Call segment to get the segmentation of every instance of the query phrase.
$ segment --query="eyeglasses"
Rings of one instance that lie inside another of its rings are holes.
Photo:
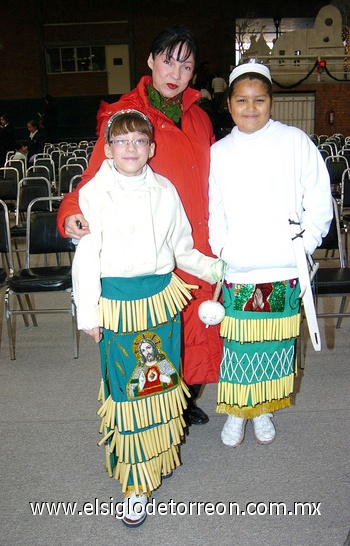
[[[152,142],[148,139],[136,139],[132,140],[120,139],[115,139],[110,141],[109,142],[110,145],[114,145],[117,147],[121,147],[119,148],[130,146],[128,145],[132,144],[137,148],[147,147]]]

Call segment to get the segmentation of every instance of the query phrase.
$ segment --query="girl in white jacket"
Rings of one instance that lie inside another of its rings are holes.
[[[272,82],[269,70],[266,66],[250,62],[236,67],[230,75],[228,106],[235,126],[230,134],[212,146],[209,197],[209,220],[210,242],[213,252],[227,262],[226,276],[223,291],[226,314],[220,333],[224,338],[224,348],[220,372],[217,412],[228,414],[221,436],[224,444],[235,448],[244,440],[246,419],[252,419],[256,440],[262,444],[269,444],[275,439],[275,429],[271,421],[272,411],[289,406],[293,385],[295,354],[295,339],[299,331],[300,288],[289,222],[290,212],[297,212],[302,225],[305,251],[311,255],[328,231],[332,216],[332,209],[329,176],[323,160],[315,146],[303,131],[270,119],[272,103]]]
[[[146,162],[155,152],[152,127],[147,117],[136,110],[123,110],[113,115],[107,124],[105,151],[107,157],[97,174],[79,190],[79,205],[89,224],[89,233],[79,241],[73,264],[73,287],[78,319],[78,327],[90,335],[100,346],[102,377],[100,395],[102,406],[98,413],[102,419],[101,430],[103,437],[99,444],[106,444],[106,461],[109,474],[120,481],[125,497],[122,522],[134,528],[145,520],[147,498],[180,463],[178,450],[184,433],[183,411],[186,407],[185,395],[188,391],[180,375],[181,339],[180,312],[190,298],[190,286],[183,283],[173,272],[175,266],[212,284],[215,282],[210,269],[218,262],[194,249],[191,228],[176,189],[169,180],[153,172]]]

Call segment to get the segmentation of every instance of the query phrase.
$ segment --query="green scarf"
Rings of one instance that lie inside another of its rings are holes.
[[[178,123],[181,117],[182,113],[182,93],[174,99],[169,99],[162,96],[159,93],[153,86],[149,85],[147,86],[148,96],[150,104],[163,113],[170,119],[176,123]]]

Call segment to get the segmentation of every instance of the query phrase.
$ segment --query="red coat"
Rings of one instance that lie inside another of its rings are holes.
[[[104,129],[107,121],[115,112],[127,108],[133,108],[147,114],[154,128],[155,156],[148,162],[154,171],[168,178],[177,188],[192,227],[195,248],[208,255],[212,255],[208,241],[208,202],[209,150],[215,139],[210,121],[206,113],[195,103],[201,96],[199,92],[189,87],[183,92],[183,114],[181,118],[182,131],[168,118],[149,103],[146,86],[152,81],[150,76],[145,76],[140,81],[136,88],[121,97],[119,101],[112,104],[102,103],[98,115],[98,127],[100,136],[95,146],[87,168],[77,190],[93,177],[105,158],[104,149]],[[183,332],[184,336],[183,359],[184,363],[183,372],[185,381],[189,384],[217,382],[222,352],[222,341],[219,337],[218,327],[206,327],[198,318],[197,310],[200,303],[212,297],[213,290],[212,286],[179,270],[179,275],[188,283],[200,285],[200,290],[193,291],[194,298],[183,313]],[[58,213],[58,229],[64,234],[63,226],[65,217],[79,213],[77,191],[65,196]]]

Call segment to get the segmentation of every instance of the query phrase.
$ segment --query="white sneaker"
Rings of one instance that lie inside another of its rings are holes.
[[[252,419],[255,437],[258,443],[265,445],[272,443],[275,439],[276,431],[271,419],[274,415],[270,413],[266,413]]]
[[[141,525],[145,521],[147,514],[145,508],[148,501],[147,497],[144,493],[138,496],[133,491],[130,496],[125,497],[124,502],[124,515],[122,519],[123,524],[129,527],[137,527]]]
[[[243,441],[245,433],[245,427],[247,419],[236,417],[232,415],[228,415],[227,419],[221,433],[221,438],[223,443],[228,446],[232,447],[236,447],[240,445]]]

